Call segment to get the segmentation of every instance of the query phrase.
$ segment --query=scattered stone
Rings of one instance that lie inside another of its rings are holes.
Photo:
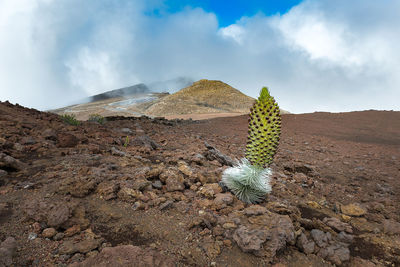
[[[400,234],[400,223],[393,220],[384,220],[383,223],[383,229],[384,233],[392,235]]]
[[[81,230],[80,225],[75,225],[69,228],[64,231],[64,234],[66,237],[70,237],[76,234],[80,233]]]
[[[140,191],[136,190],[133,189],[125,186],[121,186],[121,187],[117,195],[119,199],[127,201],[139,198],[142,194]]]
[[[113,147],[112,146],[110,150],[112,155],[123,157],[127,156],[127,153],[126,153],[122,151],[117,149],[118,148]]]
[[[0,169],[0,178],[4,177],[8,174],[7,171],[3,170]]]
[[[226,222],[228,223],[225,223],[221,226],[225,229],[233,229],[237,228],[237,225],[235,223],[231,222]]]
[[[262,246],[262,244],[266,242],[268,235],[267,231],[265,230],[253,229],[254,230],[249,229],[245,226],[240,226],[234,233],[233,235],[233,239],[244,252],[251,252],[256,253],[261,250]]]
[[[165,170],[165,168],[163,164],[161,164],[149,168],[145,171],[145,175],[144,173],[146,179],[153,180],[159,178],[160,174]]]
[[[371,233],[379,231],[379,229],[380,225],[371,222],[366,220],[365,218],[360,218],[356,217],[351,219],[350,223],[355,230],[359,232],[364,232]]]
[[[166,190],[170,192],[175,191],[182,191],[185,189],[184,180],[183,176],[179,174],[179,175],[172,176],[167,178],[165,182],[166,184]]]
[[[191,229],[195,227],[200,226],[204,224],[204,219],[201,217],[194,217],[187,225],[188,229]]]
[[[267,210],[283,215],[296,214],[300,216],[300,212],[296,207],[290,206],[281,202],[271,201],[272,202],[268,202],[266,205]]]
[[[221,252],[221,248],[220,247],[217,243],[210,240],[210,241],[203,243],[202,246],[203,249],[209,258],[213,259],[217,257]]]
[[[358,217],[362,216],[366,214],[366,210],[360,206],[360,205],[356,203],[351,203],[353,204],[343,205],[341,206],[341,210],[343,214],[350,216]]]
[[[91,258],[96,256],[100,253],[96,250],[92,250],[94,251],[91,251],[86,254],[86,258]]]
[[[177,164],[178,164],[178,168],[183,174],[187,176],[191,176],[193,175],[193,171],[188,165],[185,161],[178,161]]]
[[[0,168],[7,168],[13,170],[20,171],[25,169],[26,165],[17,159],[14,158],[2,152],[0,152]]]
[[[345,233],[346,232],[340,232],[337,237],[338,237],[339,240],[345,243],[349,243],[348,244],[352,243],[354,238],[353,239],[353,235]]]
[[[33,232],[38,234],[42,231],[42,227],[41,227],[40,223],[36,222],[32,224],[32,226]]]
[[[308,177],[303,173],[296,173],[293,175],[293,179],[298,183],[305,183],[307,181]]]
[[[86,239],[77,243],[76,243],[72,240],[65,241],[59,248],[59,253],[62,254],[73,254],[78,252],[82,253],[86,253],[93,250],[98,248],[104,240],[105,239],[99,238],[101,239]]]
[[[72,263],[77,262],[82,262],[85,258],[85,256],[84,255],[80,253],[78,253],[74,254],[71,258],[71,261]]]
[[[313,239],[317,245],[321,248],[323,248],[327,246],[330,239],[328,235],[322,231],[318,229],[312,229],[310,233]]]
[[[172,206],[174,202],[170,200],[167,201],[160,205],[159,209],[162,210],[167,209],[171,207],[172,207]]]
[[[58,134],[58,146],[62,148],[74,147],[79,144],[79,140],[75,135],[68,133],[63,132],[63,133]]]
[[[43,137],[48,140],[57,141],[57,133],[52,129],[49,128],[47,129],[42,132],[42,137]]]
[[[317,202],[313,201],[307,201],[307,203],[306,203],[308,206],[313,208],[314,209],[321,209],[321,207]]]
[[[338,243],[334,244],[325,248],[321,248],[317,254],[319,256],[324,259],[328,260],[335,264],[339,266],[342,265],[343,262],[351,260],[350,259],[350,250],[346,247],[345,247]]]
[[[305,234],[303,232],[298,238],[296,244],[299,249],[303,252],[308,255],[313,253],[315,249],[315,242],[311,240],[308,240]]]
[[[97,184],[94,177],[91,177],[83,176],[81,177],[71,177],[61,182],[61,184],[59,187],[58,191],[59,193],[70,194],[75,197],[82,198],[88,195],[95,190]]]
[[[145,209],[145,208],[144,204],[140,201],[137,201],[133,204],[132,209],[136,211],[137,210],[141,210]]]
[[[42,236],[46,238],[51,238],[57,234],[57,233],[56,229],[52,228],[47,228],[42,231]]]
[[[166,183],[166,181],[169,177],[173,177],[177,179],[179,178],[177,177],[182,177],[183,179],[182,175],[178,169],[174,167],[171,167],[167,168],[162,168],[162,169],[158,176],[161,181],[161,182]],[[157,172],[158,174],[158,171]]]
[[[217,149],[206,142],[204,142],[205,145],[208,150],[207,151],[205,154],[205,157],[209,160],[211,161],[216,160],[222,164],[228,166],[234,166],[235,162],[229,157],[223,154],[218,150]]]
[[[118,191],[119,187],[119,185],[114,182],[110,182],[106,181],[99,184],[96,191],[100,196],[102,198],[105,200],[109,200],[114,199],[117,197],[116,192]]]
[[[32,145],[37,143],[37,141],[31,136],[25,136],[27,137],[23,137],[20,142],[23,145]]]
[[[60,232],[58,233],[54,236],[54,240],[57,241],[58,241],[64,238],[65,234],[64,236],[64,233]]]
[[[215,195],[214,204],[217,208],[217,209],[221,209],[224,208],[233,203],[234,199],[232,194],[230,193],[219,193]]]
[[[259,215],[265,214],[267,211],[268,210],[264,207],[259,205],[251,205],[251,206],[245,209],[244,210],[244,214],[248,216]]]
[[[120,131],[125,134],[131,134],[134,132],[129,128],[121,128],[121,130]]]
[[[159,180],[155,180],[152,184],[153,188],[158,189],[162,189],[162,182]]]
[[[349,266],[356,267],[376,267],[377,265],[372,262],[368,260],[363,259],[359,257],[355,257],[350,261]]]
[[[294,227],[290,218],[286,215],[280,215],[272,213],[267,215],[266,214],[251,218],[256,218],[253,225],[249,226],[242,225],[238,228],[237,228],[233,234],[233,239],[244,252],[251,252],[258,256],[264,256],[271,260],[276,254],[280,250],[285,247],[287,243],[294,245],[296,240],[295,239]]]
[[[17,245],[16,240],[12,237],[7,237],[0,245],[0,266],[12,266],[13,264],[13,257],[15,256],[17,249]]]
[[[94,266],[103,267],[111,266],[118,267],[130,266],[137,267],[143,266],[166,267],[174,267],[175,265],[174,261],[159,253],[153,250],[146,250],[136,246],[128,245],[122,245],[124,246],[111,247],[107,247],[101,250],[101,251],[97,256],[88,258],[84,261],[80,263],[75,263],[69,266],[74,267]]]
[[[348,222],[351,220],[351,217],[347,215],[342,214],[341,217],[343,220],[343,221]]]
[[[133,182],[132,187],[133,189],[142,191],[147,187],[152,184],[151,183],[151,182],[143,178],[138,178],[140,179],[137,179]]]
[[[222,190],[220,186],[216,183],[213,183],[209,184],[204,184],[199,190],[199,194],[200,194],[208,198],[214,198],[215,195],[222,192]]]
[[[143,146],[148,148],[152,150],[154,150],[158,148],[159,147],[161,147],[149,137],[147,135],[144,135],[136,137],[132,140],[132,144],[136,146]]]
[[[28,234],[28,240],[33,240],[37,238],[37,234],[33,232],[32,232]]]
[[[229,248],[232,247],[232,241],[228,239],[224,239],[223,242],[224,245]]]
[[[337,232],[340,232],[345,231],[348,233],[352,233],[352,226],[347,223],[342,222],[338,219],[333,217],[329,218],[325,217],[323,220],[324,223],[333,229]]]
[[[25,212],[28,219],[32,219],[38,222],[45,223],[47,227],[52,227],[56,229],[62,226],[69,227],[73,225],[67,225],[67,221],[70,222],[77,221],[73,224],[81,224],[83,226],[88,224],[88,221],[85,217],[85,212],[84,207],[78,206],[76,202],[72,202],[66,201],[62,199],[53,199],[49,198],[49,199],[42,200],[38,199],[33,201],[27,201],[27,204],[25,206]]]

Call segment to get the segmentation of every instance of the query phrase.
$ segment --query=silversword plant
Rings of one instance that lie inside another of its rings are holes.
[[[255,203],[261,201],[267,193],[271,192],[270,177],[272,172],[269,167],[272,162],[279,143],[281,128],[281,119],[280,110],[278,105],[270,94],[267,87],[263,87],[260,93],[260,96],[251,109],[250,113],[248,131],[248,137],[245,156],[236,166],[226,169],[222,176],[222,182],[241,200],[248,203]]]

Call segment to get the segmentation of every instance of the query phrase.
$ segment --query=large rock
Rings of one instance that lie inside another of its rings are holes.
[[[217,149],[206,142],[205,141],[205,145],[207,149],[207,153],[206,151],[205,156],[208,160],[213,161],[211,160],[216,160],[222,164],[228,166],[234,166],[235,163],[230,157],[223,154]]]
[[[308,239],[305,234],[301,234],[297,240],[296,246],[303,252],[308,255],[313,253],[315,249],[315,242],[311,240],[308,240]]]
[[[16,252],[17,247],[16,240],[12,237],[8,237],[7,239],[3,241],[0,245],[0,266],[11,266],[13,262],[13,258]]]
[[[143,146],[149,148],[150,150],[154,150],[158,148],[161,145],[159,145],[155,142],[149,137],[147,135],[143,135],[141,136],[136,137],[132,140],[132,144],[136,146]]]
[[[338,232],[340,232],[344,231],[348,233],[352,233],[352,227],[348,223],[342,222],[338,219],[333,217],[329,218],[325,217],[323,220],[324,223],[329,226],[333,229]]]
[[[72,210],[69,205],[63,202],[55,202],[53,203],[46,201],[35,200],[37,201],[28,202],[25,210],[27,217],[34,220],[38,222],[45,222],[49,226],[57,228],[67,221],[72,215]]]
[[[77,202],[70,202],[63,200],[47,199],[45,200],[41,200],[27,201],[27,203],[24,210],[27,218],[35,220],[37,222],[44,223],[48,226],[56,229],[60,227],[67,228],[73,225],[79,224],[82,229],[84,229],[88,226],[89,222],[85,216],[86,212],[84,207]]]
[[[268,234],[267,230],[253,229],[249,229],[245,226],[241,226],[233,233],[233,238],[239,247],[245,252],[252,252],[256,253],[260,251],[262,247],[263,243],[265,243],[267,239],[268,235]]]
[[[266,213],[267,211],[268,210],[264,207],[259,205],[252,205],[244,209],[244,214],[250,216],[257,215],[261,215]]]
[[[92,177],[71,177],[67,179],[66,179],[59,184],[58,192],[60,193],[67,194],[71,194],[72,196],[81,198],[84,197],[94,191],[97,185],[97,184],[96,180]]]
[[[175,266],[174,262],[170,259],[165,256],[158,253],[152,250],[146,250],[136,246],[128,245],[122,245],[124,246],[111,247],[107,247],[102,250],[99,254],[93,257],[89,258],[84,261],[80,263],[75,263],[69,266],[74,267],[95,266],[100,267],[123,267],[127,266],[136,267],[171,267]]]
[[[356,203],[351,203],[353,204],[343,205],[341,206],[341,210],[343,214],[350,216],[353,216],[357,217],[362,216],[366,214],[366,210],[358,204]]]
[[[400,234],[400,223],[393,220],[384,220],[383,223],[383,229],[384,233],[392,235]]]
[[[100,195],[100,197],[106,200],[110,200],[115,198],[117,197],[116,192],[118,191],[119,187],[119,185],[114,182],[110,181],[106,181],[101,183],[97,186],[96,192]]]
[[[67,241],[66,241],[60,246],[59,251],[60,254],[73,254],[78,252],[83,253],[88,253],[88,252],[98,248],[104,240],[105,239],[99,238],[101,239],[86,239],[77,243],[71,240]]]
[[[160,180],[166,184],[166,189],[171,192],[174,191],[182,191],[185,187],[184,182],[184,178],[180,171],[176,168],[171,167],[171,168],[166,169],[159,175]]]
[[[17,159],[14,158],[4,153],[0,152],[0,168],[7,168],[13,170],[19,171],[23,170],[26,166],[26,165]]]
[[[215,195],[214,204],[217,208],[218,209],[224,208],[229,205],[233,203],[234,199],[232,194],[230,193],[219,193]]]
[[[280,215],[273,213],[252,217],[248,220],[253,224],[240,226],[233,234],[233,239],[244,252],[251,252],[258,256],[264,256],[271,259],[276,255],[276,252],[285,247],[287,243],[294,245],[295,241],[294,227],[290,218],[286,215]]]
[[[350,251],[347,244],[342,242],[338,242],[335,240],[333,240],[331,234],[328,232],[326,233],[318,229],[314,229],[310,232],[312,237],[319,249],[316,249],[317,255],[324,259],[328,260],[339,266],[343,264],[343,262],[349,261],[350,257]]]
[[[69,133],[60,133],[58,136],[58,146],[64,148],[70,147],[74,147],[79,143],[79,139],[74,135]]]

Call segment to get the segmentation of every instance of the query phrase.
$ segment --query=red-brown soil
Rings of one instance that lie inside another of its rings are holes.
[[[272,192],[260,205],[244,204],[228,192],[222,192],[218,184],[223,170],[228,167],[225,155],[235,159],[243,158],[247,131],[247,116],[217,118],[197,121],[110,117],[104,125],[84,121],[78,126],[67,125],[59,116],[0,102],[0,265],[33,266],[162,266],[315,266],[400,266],[400,112],[370,111],[343,113],[318,113],[297,115],[291,114],[283,115],[281,143],[273,165]]]

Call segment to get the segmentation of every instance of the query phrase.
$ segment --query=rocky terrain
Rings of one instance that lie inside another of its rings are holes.
[[[257,205],[244,204],[219,186],[222,171],[244,155],[247,131],[247,115],[198,121],[140,117],[108,117],[106,123],[84,122],[76,126],[68,125],[57,115],[0,102],[0,266],[258,266],[400,266],[400,112],[372,111],[333,114],[323,113],[283,115],[281,143],[273,165],[272,192],[265,200]]]

